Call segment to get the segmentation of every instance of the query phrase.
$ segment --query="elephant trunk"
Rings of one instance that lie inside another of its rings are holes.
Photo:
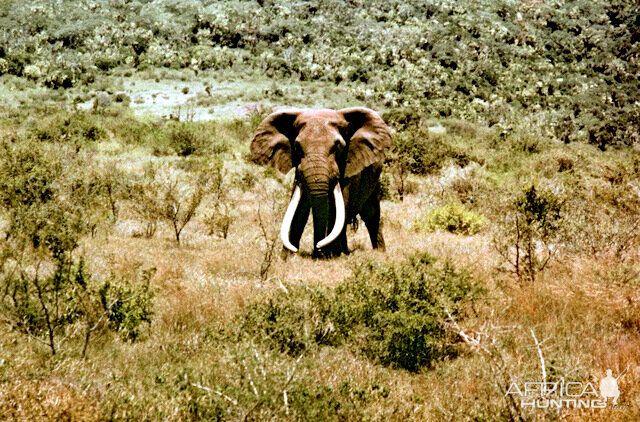
[[[321,248],[326,246],[335,240],[339,235],[343,229],[345,217],[345,208],[339,184],[337,181],[333,191],[333,195],[330,195],[330,190],[331,178],[328,170],[326,164],[320,161],[309,161],[305,163],[301,163],[300,169],[308,191],[313,215],[314,235],[314,243],[316,248]],[[335,209],[331,206],[333,202]]]
[[[316,248],[321,248],[329,244],[335,240],[340,234],[344,226],[345,220],[345,210],[344,201],[340,187],[339,183],[336,183],[333,192],[334,196],[335,212],[335,220],[333,228],[326,238],[325,238],[316,244]]]

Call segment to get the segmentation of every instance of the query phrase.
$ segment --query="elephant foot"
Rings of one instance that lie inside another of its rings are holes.
[[[343,254],[347,254],[349,253],[337,248],[328,248],[316,249],[315,247],[312,253],[312,258],[317,259],[327,259],[337,257]]]

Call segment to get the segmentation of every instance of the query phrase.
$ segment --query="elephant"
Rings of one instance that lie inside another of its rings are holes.
[[[336,256],[349,253],[346,235],[347,223],[353,223],[359,214],[367,228],[373,249],[385,250],[385,243],[382,231],[380,203],[382,193],[380,178],[386,149],[392,147],[393,141],[389,127],[375,111],[362,107],[352,107],[338,110],[326,109],[317,110],[286,108],[274,111],[259,124],[250,145],[252,161],[259,164],[271,166],[286,174],[291,168],[295,168],[295,178],[291,198],[282,222],[280,236],[285,248],[294,253],[298,251],[301,236],[311,211],[313,215],[314,258]]]

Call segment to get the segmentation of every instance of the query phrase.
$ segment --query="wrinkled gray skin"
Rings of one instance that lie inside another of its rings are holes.
[[[375,111],[365,108],[349,108],[338,110],[314,110],[286,109],[272,113],[260,124],[251,143],[251,151],[253,162],[274,167],[286,174],[292,167],[296,168],[294,187],[301,186],[302,196],[293,218],[289,233],[289,239],[294,248],[299,248],[300,239],[311,210],[313,211],[314,242],[313,257],[335,256],[348,251],[345,223],[337,239],[319,250],[316,245],[332,231],[336,217],[335,201],[333,193],[334,187],[339,183],[343,194],[347,223],[353,221],[358,214],[367,227],[373,248],[385,249],[380,213],[380,198],[381,192],[379,179],[386,149],[392,146],[392,138],[388,127]]]

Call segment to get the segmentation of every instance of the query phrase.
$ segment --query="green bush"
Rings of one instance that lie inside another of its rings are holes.
[[[523,189],[510,201],[505,212],[500,221],[499,232],[494,238],[495,247],[520,281],[529,281],[534,282],[538,273],[544,270],[552,258],[556,255],[558,248],[556,244],[561,239],[564,223],[564,201],[562,197],[550,190],[537,188],[533,184]]]
[[[27,265],[26,260],[16,262],[8,268],[4,268],[0,278],[0,288],[4,293],[0,298],[0,313],[5,321],[10,322],[15,329],[29,336],[38,338],[50,348],[52,354],[56,354],[65,340],[72,337],[80,330],[76,329],[70,332],[74,326],[81,328],[83,338],[82,355],[86,352],[92,332],[105,326],[120,334],[124,340],[135,341],[140,337],[140,325],[144,322],[151,323],[153,294],[149,286],[150,271],[144,272],[142,283],[134,283],[127,280],[108,280],[102,285],[96,283],[88,271],[83,257],[76,261],[71,258],[70,250],[53,258],[54,270],[50,272],[44,271],[41,261],[33,265]]]
[[[141,327],[143,323],[151,324],[154,293],[150,286],[150,281],[153,271],[144,271],[140,281],[135,280],[123,279],[116,282],[109,280],[103,284],[99,291],[100,302],[107,317],[109,327],[118,333],[122,339],[133,342],[139,339],[141,335]]]
[[[78,145],[82,145],[88,143],[103,141],[107,138],[107,132],[96,120],[90,113],[82,111],[78,111],[71,113],[59,113],[50,118],[38,123],[31,131],[34,138],[40,141],[53,142],[67,142]]]
[[[454,344],[456,336],[445,328],[445,323],[449,317],[463,316],[465,302],[473,299],[480,290],[465,271],[457,270],[450,261],[439,262],[427,254],[416,254],[400,264],[383,264],[368,262],[355,266],[354,275],[336,289],[336,297],[333,303],[336,329],[344,336],[349,338],[371,359],[383,364],[415,371],[448,357],[454,357],[458,354]]]
[[[73,200],[71,187],[62,183],[65,175],[62,158],[58,151],[46,147],[40,147],[36,142],[20,142],[16,144],[8,142],[2,145],[2,155],[0,159],[0,205],[7,213],[9,225],[6,229],[5,240],[14,243],[17,248],[29,247],[48,251],[55,256],[75,248],[81,235],[85,230],[83,214],[85,210],[78,207]],[[71,161],[68,171],[74,167]],[[69,196],[63,198],[63,192]]]
[[[74,154],[75,149],[65,144],[50,144],[29,139],[18,142],[6,141],[0,145],[0,208],[7,217],[8,224],[4,226],[2,255],[0,262],[0,312],[17,330],[46,342],[54,355],[63,340],[69,337],[72,327],[81,327],[84,334],[83,356],[93,331],[101,327],[102,314],[122,302],[125,310],[119,313],[128,316],[114,329],[119,330],[121,324],[128,338],[133,339],[137,336],[137,321],[131,315],[138,311],[137,317],[148,320],[149,295],[140,303],[136,290],[124,287],[110,290],[108,308],[99,306],[98,286],[86,270],[83,259],[75,260],[73,254],[84,235],[95,230],[96,225],[107,218],[108,209],[116,216],[120,182],[110,179],[105,174],[109,169],[93,170],[88,158]],[[111,176],[117,177],[117,173],[112,171]]]
[[[114,101],[117,103],[121,103],[125,105],[125,106],[129,106],[131,102],[131,100],[130,96],[125,93],[118,93],[114,95]]]
[[[396,134],[394,141],[394,145],[390,153],[390,163],[395,166],[402,166],[409,172],[418,175],[424,175],[437,173],[444,165],[452,163],[463,167],[473,160],[467,153],[447,143],[444,137],[430,134],[426,128],[418,128]]]
[[[314,344],[339,344],[340,340],[331,321],[331,304],[326,292],[321,289],[306,289],[298,286],[290,288],[288,293],[278,292],[262,302],[258,302],[250,305],[246,313],[241,319],[241,332],[253,335],[266,342],[278,351],[296,356],[304,352]]]
[[[89,233],[94,234],[99,225],[114,220],[117,216],[118,202],[122,196],[123,174],[114,169],[93,167],[91,156],[76,153],[76,147],[65,143],[43,143],[30,139],[17,141],[8,141],[0,144],[0,209],[4,209],[7,215],[6,240],[19,243],[26,242],[33,248],[45,249],[55,255],[62,250],[73,250],[82,235]]]
[[[192,126],[187,123],[177,123],[172,125],[169,134],[169,141],[171,146],[179,156],[185,157],[195,153],[202,147],[202,141]]]
[[[263,301],[252,304],[240,319],[239,332],[265,342],[277,350],[296,356],[314,346],[346,344],[360,351],[370,359],[379,363],[414,371],[448,357],[456,357],[455,336],[444,326],[449,316],[458,317],[464,315],[464,304],[475,297],[480,290],[470,279],[466,272],[455,269],[450,262],[440,263],[427,254],[418,254],[399,264],[380,264],[368,262],[354,266],[354,275],[334,289],[309,288],[293,286],[286,292],[278,291]]]
[[[481,215],[473,211],[467,209],[459,202],[455,201],[442,206],[438,207],[431,211],[424,217],[416,222],[415,225],[418,230],[431,231],[447,231],[455,234],[472,235],[481,231],[486,224],[486,219]]]
[[[397,108],[386,111],[381,116],[386,123],[398,131],[403,131],[409,128],[415,128],[419,127],[422,121],[422,118],[420,114],[416,109],[407,107],[403,108]]]
[[[8,271],[0,281],[0,286],[5,293],[0,300],[0,312],[12,325],[17,330],[41,340],[50,347],[52,354],[56,353],[59,347],[59,337],[63,335],[69,326],[84,317],[88,317],[83,302],[86,291],[89,277],[85,272],[83,261],[74,266],[69,260],[60,257],[56,259],[55,270],[48,274],[42,274],[38,264],[32,273],[24,268],[15,268],[20,271]]]

